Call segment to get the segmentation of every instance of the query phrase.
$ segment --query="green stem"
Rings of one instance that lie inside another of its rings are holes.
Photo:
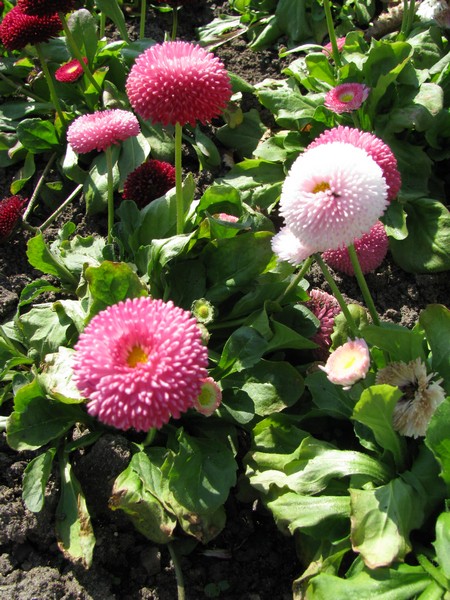
[[[314,258],[318,264],[321,269],[325,279],[330,287],[334,296],[338,302],[347,322],[352,333],[354,338],[356,338],[358,334],[357,327],[353,318],[342,295],[327,266],[318,252],[317,254],[314,254]]]
[[[185,597],[184,579],[179,559],[177,554],[174,548],[172,543],[168,543],[168,547],[172,561],[174,566],[177,584],[177,594],[178,600],[185,600],[186,595]]]
[[[41,64],[42,70],[46,79],[49,90],[52,103],[64,128],[67,127],[67,122],[62,110],[55,88],[53,80],[48,68],[47,63],[41,49],[41,44],[37,43],[35,46],[36,51]]]
[[[58,208],[54,212],[39,228],[42,233],[63,211],[72,201],[83,189],[83,185],[81,183]]]
[[[350,258],[355,274],[357,281],[363,296],[365,302],[371,316],[374,324],[380,326],[380,320],[371,294],[367,285],[367,283],[361,268],[360,264],[355,248],[353,244],[348,246],[348,250]]]
[[[104,11],[100,12],[100,19],[99,36],[101,40],[104,37],[105,33],[106,20],[106,16],[104,12],[102,12]]]
[[[340,55],[337,43],[336,33],[335,32],[331,9],[331,4],[329,0],[324,0],[324,8],[327,26],[327,27],[332,49],[332,55],[336,66],[338,69],[341,65]]]
[[[140,31],[139,36],[142,40],[145,36],[146,10],[147,12],[146,0],[141,0],[140,22]]]
[[[178,7],[176,6],[172,8],[173,17],[172,22],[172,26],[171,41],[174,41],[176,38],[178,23]]]
[[[414,18],[415,12],[415,0],[403,0],[403,12],[402,23],[398,38],[398,39],[402,40],[406,40],[410,32]]]
[[[108,223],[108,244],[112,244],[112,230],[114,223],[114,210],[113,177],[112,155],[112,151],[110,146],[105,149],[105,153],[107,166],[107,205],[108,215],[107,219]]]
[[[293,288],[297,287],[298,283],[303,279],[305,275],[309,270],[314,260],[314,257],[308,257],[303,263],[301,268],[295,277],[291,280],[289,284],[284,291],[276,300],[279,304],[289,293]]]
[[[443,590],[448,590],[448,582],[446,578],[443,574],[440,569],[433,565],[429,559],[422,553],[417,552],[416,556],[419,563],[422,567],[435,581]]]
[[[11,80],[6,76],[0,72],[0,79],[8,85],[15,89],[17,93],[20,93],[39,102],[44,103],[48,101],[38,96],[23,86],[17,84]]]
[[[177,235],[182,234],[184,229],[184,203],[182,183],[182,126],[177,122],[175,125],[175,172],[176,194],[176,203],[177,225]]]
[[[39,179],[30,199],[27,206],[22,218],[22,222],[25,223],[28,216],[31,212],[35,204],[40,190],[44,182],[48,172],[56,158],[56,153],[53,153],[46,165],[44,169],[40,178]]]
[[[99,94],[103,93],[101,88],[93,76],[88,66],[83,59],[84,58],[79,49],[75,41],[71,31],[67,23],[64,13],[58,12],[59,16],[62,23],[64,32],[72,54],[78,61],[82,68],[84,73]]]

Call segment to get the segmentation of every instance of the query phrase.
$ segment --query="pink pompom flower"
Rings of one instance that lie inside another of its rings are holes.
[[[57,12],[67,12],[73,9],[75,4],[75,0],[18,0],[17,5],[25,14],[36,16],[44,16],[53,14]]]
[[[83,67],[78,59],[74,59],[59,67],[55,72],[55,79],[60,82],[68,83],[72,83],[78,80],[83,74]],[[82,57],[85,64],[88,64],[88,60],[86,57]]]
[[[154,45],[138,56],[129,74],[126,85],[126,90],[133,109],[143,118],[166,125],[178,123],[183,126],[188,123],[195,127],[197,121],[205,123],[220,115],[232,95],[230,79],[221,61],[211,53],[197,45],[180,41],[174,41]]]
[[[51,38],[56,37],[62,28],[62,23],[57,13],[43,16],[34,16],[24,13],[19,6],[15,6],[5,15],[0,25],[0,39],[5,48],[10,51],[23,49],[26,45],[46,42]]]
[[[339,304],[335,297],[319,289],[313,289],[309,292],[310,300],[304,303],[308,309],[316,316],[320,323],[318,330],[311,339],[320,347],[314,350],[314,355],[320,360],[325,360],[328,356],[331,343],[331,334],[333,333],[335,316],[342,312]]]
[[[140,131],[139,123],[134,114],[129,111],[118,109],[111,109],[100,111],[90,114],[83,115],[74,120],[69,127],[67,133],[67,140],[74,150],[78,153],[87,153],[93,150],[103,151],[112,145],[123,141],[132,136],[138,135]]]
[[[379,267],[383,261],[387,253],[389,245],[389,241],[383,225],[380,221],[377,221],[370,230],[370,231],[354,241],[355,250],[363,273],[365,274],[373,271]],[[350,275],[354,275],[354,271],[347,248],[344,247],[339,249],[326,251],[321,255],[327,264],[337,271]]]
[[[128,175],[125,182],[122,197],[125,200],[133,200],[139,208],[142,208],[154,200],[162,196],[175,186],[175,170],[174,166],[167,162],[160,161],[153,159],[148,159]]]
[[[332,46],[331,42],[328,42],[323,48],[322,53],[326,54],[327,55],[332,56]],[[337,47],[339,52],[341,51],[345,44],[346,38],[344,37],[340,37],[336,39],[337,45]]]
[[[216,381],[210,377],[203,379],[201,391],[195,402],[194,407],[197,411],[207,417],[212,415],[220,405],[222,400],[222,392]]]
[[[371,133],[362,131],[358,129],[344,126],[338,126],[324,132],[309,145],[307,149],[310,149],[322,144],[326,144],[336,142],[342,142],[351,144],[364,150],[381,168],[388,187],[388,199],[391,200],[397,196],[401,186],[401,177],[398,170],[397,161],[389,146],[380,139]]]
[[[330,144],[323,144],[307,150],[296,159],[283,185],[280,201],[280,215],[284,218],[286,228],[281,230],[272,240],[272,248],[281,260],[287,260],[295,265],[314,253],[349,245],[368,231],[383,213],[387,205],[387,186],[380,167],[365,151],[350,144],[337,142]]]
[[[352,385],[366,376],[370,366],[370,354],[367,344],[363,338],[357,338],[354,340],[350,340],[332,352],[329,357],[325,365],[319,365],[319,368],[325,372],[330,382],[341,386],[345,389],[349,389]]]
[[[324,103],[326,107],[334,112],[339,114],[352,111],[358,109],[367,98],[370,90],[370,88],[364,84],[354,83],[344,83],[333,88],[326,94]]]
[[[175,306],[171,301],[165,302],[147,297],[140,297],[115,304],[98,313],[89,323],[76,344],[73,366],[74,380],[81,393],[88,399],[88,412],[106,424],[124,430],[133,428],[139,431],[147,431],[152,428],[159,428],[173,417],[177,418],[196,403],[207,375],[207,349],[202,344],[200,331],[195,320],[189,312]]]
[[[16,195],[5,198],[0,201],[0,241],[3,241],[7,239],[13,231],[21,217],[27,200],[18,195]]]

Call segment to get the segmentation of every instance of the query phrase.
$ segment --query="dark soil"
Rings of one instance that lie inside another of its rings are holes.
[[[3,433],[0,443],[0,600],[174,600],[177,596],[175,575],[167,548],[154,545],[136,531],[123,514],[109,510],[107,505],[114,478],[126,467],[130,454],[128,441],[120,435],[105,436],[76,459],[74,467],[86,496],[97,540],[93,564],[89,571],[67,560],[58,548],[53,530],[53,517],[58,495],[58,480],[55,475],[48,485],[46,507],[38,514],[29,513],[21,500],[22,473],[33,454],[25,452],[19,454],[8,448]],[[223,600],[282,600],[292,598],[292,581],[303,571],[296,555],[294,540],[279,533],[270,515],[253,499],[237,501],[233,493],[227,504],[227,524],[225,530],[207,546],[186,547],[182,562],[188,600],[219,598]],[[448,303],[450,284],[448,274],[416,275],[403,272],[388,257],[380,268],[366,278],[382,319],[412,327],[421,311],[428,303]],[[42,275],[29,267],[26,256],[26,242],[33,234],[19,229],[0,249],[0,320],[10,318],[14,313],[20,292],[25,285]],[[282,67],[276,49],[255,53],[247,49],[245,40],[238,38],[214,51],[224,62],[227,68],[253,84],[267,77],[280,78]],[[195,28],[208,23],[228,6],[207,1],[189,4],[183,8],[180,20],[180,37],[191,41],[196,39]],[[46,235],[51,240],[60,225],[70,219],[78,224],[78,232],[104,231],[104,223],[85,217],[82,201],[67,211]],[[146,35],[161,42],[165,31],[170,28],[170,16],[149,11]],[[353,277],[337,276],[342,292],[352,301],[363,302]],[[0,197],[8,196],[12,172],[0,173]],[[327,289],[318,270],[313,269],[309,277],[312,286]],[[49,215],[47,207],[39,207],[32,218],[38,225]],[[198,178],[200,187],[217,175],[203,173]],[[247,111],[254,101],[250,95],[244,98]]]

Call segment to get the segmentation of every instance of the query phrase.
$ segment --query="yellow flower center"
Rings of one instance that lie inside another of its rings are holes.
[[[354,98],[354,94],[349,92],[345,93],[340,96],[340,101],[347,103],[353,100]]]
[[[133,347],[129,353],[127,359],[127,365],[133,368],[137,366],[138,364],[142,363],[146,363],[148,359],[147,355],[141,347],[137,346],[133,346]]]
[[[349,369],[354,365],[356,358],[355,356],[351,356],[347,358],[348,359],[344,362],[343,367],[345,369]]]
[[[329,190],[330,190],[330,185],[326,182],[324,181],[317,184],[316,185],[313,189],[313,193],[323,192]]]

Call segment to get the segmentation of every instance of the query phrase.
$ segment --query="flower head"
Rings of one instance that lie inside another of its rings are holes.
[[[175,186],[175,167],[168,162],[164,162],[153,159],[148,159],[129,174],[125,181],[122,197],[125,200],[133,200],[139,208],[142,208],[154,200],[162,196],[169,190]]]
[[[314,289],[309,292],[310,300],[304,303],[308,309],[316,316],[320,323],[318,330],[311,339],[320,347],[314,351],[315,356],[320,360],[325,360],[328,356],[331,343],[331,336],[334,326],[334,317],[342,311],[335,297],[319,289]]]
[[[206,325],[212,322],[216,315],[216,309],[209,301],[204,298],[201,298],[194,301],[191,306],[191,311],[193,315],[199,323]]]
[[[376,383],[396,386],[402,391],[403,395],[396,404],[393,414],[393,428],[402,435],[416,438],[420,436],[425,436],[428,424],[436,409],[446,397],[445,390],[441,387],[442,379],[432,381],[436,374],[427,374],[426,365],[418,358],[407,363],[401,362],[394,362],[379,370],[376,376]]]
[[[360,338],[354,340],[350,340],[332,352],[324,366],[319,365],[319,368],[325,372],[330,382],[335,384],[344,386],[346,390],[355,383],[366,376],[370,366],[370,356],[368,346],[364,339]]]
[[[433,20],[439,27],[450,28],[450,7],[445,0],[423,0],[419,5],[417,9],[417,14],[421,20],[426,21]]]
[[[202,387],[199,395],[196,400],[194,407],[196,410],[205,416],[211,416],[220,405],[222,400],[222,393],[220,387],[213,378],[209,377],[203,379]]]
[[[221,212],[223,213],[217,213],[213,215],[213,216],[219,220],[226,222],[232,223],[236,223],[240,220],[237,216]]]
[[[15,6],[5,15],[0,25],[0,39],[5,48],[10,51],[23,49],[28,44],[35,44],[48,41],[49,39],[58,35],[62,28],[62,24],[57,13],[51,15],[39,16],[28,15],[21,10],[19,6]]]
[[[93,318],[79,338],[73,364],[74,380],[81,393],[89,400],[88,412],[106,424],[125,430],[131,428],[141,431],[157,428],[168,422],[171,416],[178,418],[181,413],[194,406],[207,374],[207,349],[201,344],[201,336],[195,320],[189,312],[173,305],[171,301],[165,302],[147,297],[140,297],[115,304],[100,312]]]
[[[344,126],[339,126],[325,131],[309,145],[307,149],[310,149],[322,144],[332,143],[337,141],[351,144],[364,150],[381,168],[388,187],[388,199],[391,200],[397,196],[401,186],[401,177],[397,165],[396,159],[389,147],[380,139],[368,132],[364,132],[357,129]]]
[[[138,135],[140,131],[140,127],[137,119],[134,114],[128,111],[120,109],[110,109],[108,110],[100,111],[90,114],[83,115],[74,120],[69,127],[67,133],[67,139],[69,143],[77,153],[87,153],[93,150],[101,151],[130,137]]]
[[[27,200],[18,195],[15,195],[10,197],[5,198],[0,201],[0,241],[7,239],[14,229],[20,219]]]
[[[18,0],[17,5],[26,14],[34,16],[42,16],[51,15],[57,12],[61,12],[65,13],[73,9],[75,4],[74,0]]]
[[[345,44],[346,38],[344,37],[340,37],[336,39],[338,51],[340,52]],[[328,42],[323,48],[322,53],[323,53],[327,55],[332,55],[332,46],[331,42]]]
[[[352,111],[359,108],[367,98],[370,90],[366,85],[357,83],[344,83],[333,88],[326,94],[324,103],[327,108],[338,114]]]
[[[78,80],[83,74],[83,68],[79,60],[73,59],[60,67],[56,70],[55,75],[56,80],[60,82],[72,83]],[[89,60],[85,57],[83,57],[84,63],[87,64]]]
[[[197,45],[180,41],[174,41],[152,46],[138,56],[127,79],[126,90],[131,104],[135,111],[144,118],[165,125],[178,123],[184,125],[188,123],[195,127],[197,121],[205,123],[217,116],[222,112],[231,96],[231,88],[230,79],[221,61],[211,53]]]
[[[368,273],[373,271],[379,267],[383,261],[388,251],[389,243],[383,224],[378,220],[372,227],[369,232],[354,241],[355,250],[363,273]],[[325,251],[321,256],[327,264],[337,271],[350,275],[354,275],[354,271],[347,248],[343,247],[338,249]]]
[[[299,262],[314,253],[349,245],[368,231],[385,210],[387,203],[387,188],[381,169],[365,151],[348,143],[335,142],[328,144],[323,144],[307,150],[296,159],[283,185],[280,202],[280,214],[285,220],[287,231],[283,230],[273,238],[272,248],[281,259]],[[294,237],[298,239],[290,250],[289,242]]]

